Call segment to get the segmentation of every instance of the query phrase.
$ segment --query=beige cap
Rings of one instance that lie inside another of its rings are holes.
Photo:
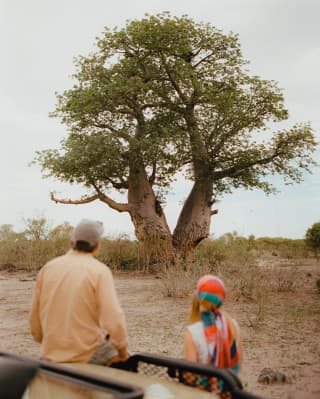
[[[96,245],[100,240],[102,236],[103,232],[103,223],[99,221],[94,221],[86,219],[82,219],[72,232],[71,238],[72,242],[83,241],[87,242],[92,246]]]

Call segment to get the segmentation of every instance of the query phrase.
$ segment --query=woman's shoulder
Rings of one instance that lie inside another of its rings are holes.
[[[199,321],[192,323],[187,326],[187,330],[191,332],[192,333],[197,333],[203,331],[203,325],[201,321]]]
[[[188,325],[187,327],[198,328],[202,326],[202,321],[200,320],[195,322],[194,322]]]

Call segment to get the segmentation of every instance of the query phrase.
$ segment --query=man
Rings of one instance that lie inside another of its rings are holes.
[[[124,316],[117,298],[112,274],[109,268],[94,257],[98,251],[103,230],[102,222],[82,220],[73,231],[71,238],[72,249],[65,254],[50,261],[41,269],[38,275],[29,319],[31,332],[35,341],[41,343],[41,358],[47,360],[59,363],[72,362],[88,362],[98,364],[108,365],[116,361],[124,361],[128,358],[126,326]]]

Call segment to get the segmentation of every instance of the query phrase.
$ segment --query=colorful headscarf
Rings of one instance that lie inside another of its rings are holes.
[[[209,356],[208,363],[215,367],[232,369],[235,373],[239,371],[239,355],[236,340],[231,331],[230,322],[224,314],[219,309],[225,300],[226,292],[224,284],[218,277],[211,275],[205,275],[198,281],[196,293],[199,299],[203,299],[217,306],[214,310],[202,311],[200,313],[204,328],[205,336],[207,341],[209,352]]]
[[[204,299],[209,302],[214,304],[218,307],[220,307],[224,301],[226,296],[226,292],[225,287],[222,281],[218,277],[211,275],[205,275],[198,280],[197,287],[197,293],[198,297]]]

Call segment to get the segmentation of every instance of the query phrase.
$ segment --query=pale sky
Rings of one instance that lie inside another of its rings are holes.
[[[53,226],[68,220],[74,226],[82,217],[103,220],[107,235],[117,236],[122,233],[132,234],[133,228],[128,215],[118,213],[99,202],[79,206],[57,205],[50,201],[49,192],[54,189],[61,197],[78,198],[80,192],[77,186],[73,188],[55,181],[42,179],[39,166],[27,166],[34,157],[36,150],[57,147],[66,133],[66,129],[57,119],[48,118],[49,112],[53,111],[56,101],[55,94],[71,87],[70,75],[75,71],[73,57],[87,54],[95,49],[95,38],[101,35],[105,27],[123,26],[127,19],[142,18],[145,13],[152,14],[168,10],[173,15],[187,15],[197,21],[209,22],[226,32],[232,31],[238,34],[244,57],[250,61],[250,71],[264,78],[277,81],[284,92],[285,102],[291,118],[278,128],[291,127],[296,122],[311,122],[320,142],[320,26],[319,22],[320,4],[318,0],[205,0],[190,1],[174,0],[85,0],[0,0],[0,45],[1,51],[0,74],[0,124],[1,136],[0,157],[1,185],[0,208],[0,224],[12,224],[17,232],[24,228],[23,219],[45,216]],[[307,228],[320,219],[320,170],[316,167],[313,174],[306,176],[303,184],[287,187],[279,180],[277,186],[281,193],[270,196],[258,191],[234,191],[232,195],[225,196],[217,205],[220,213],[212,218],[211,232],[214,238],[228,232],[235,231],[244,236],[250,235],[275,237],[302,238]],[[174,227],[181,205],[187,194],[188,185],[179,178],[168,195],[165,211],[170,227]],[[315,158],[320,162],[319,148]]]

